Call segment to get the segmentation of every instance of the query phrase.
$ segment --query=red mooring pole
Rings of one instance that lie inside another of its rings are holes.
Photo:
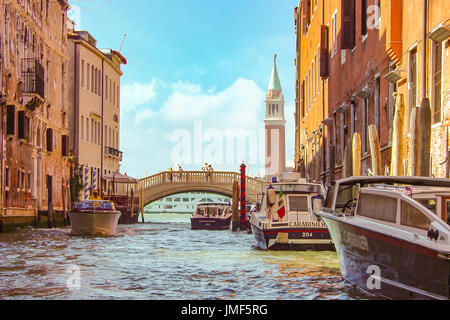
[[[240,200],[241,210],[241,220],[240,229],[243,230],[247,230],[248,228],[247,224],[246,209],[246,167],[245,163],[242,163],[241,168],[241,196]]]

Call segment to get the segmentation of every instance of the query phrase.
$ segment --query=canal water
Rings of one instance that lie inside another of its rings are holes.
[[[253,248],[253,235],[226,231],[190,231],[190,215],[162,214],[158,215],[146,215],[146,224],[131,226],[121,226],[119,236],[109,238],[71,237],[69,228],[51,230],[28,228],[7,234],[0,234],[0,299],[137,299],[168,300],[225,299],[229,300],[342,299],[366,299],[368,298],[341,279],[337,255],[333,252],[265,252]]]

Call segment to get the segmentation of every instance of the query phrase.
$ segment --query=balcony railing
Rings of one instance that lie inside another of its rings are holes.
[[[123,152],[120,151],[111,147],[105,147],[105,155],[109,155],[118,158],[121,162],[123,158]]]
[[[45,90],[44,83],[45,74],[43,66],[35,59],[31,58],[22,59],[22,77],[24,82],[23,87],[23,93],[27,94],[31,93],[34,94],[38,94],[41,98],[45,99]]]

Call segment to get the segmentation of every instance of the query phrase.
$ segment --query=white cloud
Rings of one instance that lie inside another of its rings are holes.
[[[121,91],[121,107],[124,112],[130,112],[135,111],[137,107],[144,105],[152,101],[156,96],[156,79],[154,79],[149,83],[142,83],[134,82],[123,85]]]
[[[264,129],[265,103],[265,92],[252,80],[239,78],[227,88],[220,90],[215,87],[205,88],[198,84],[185,81],[180,81],[170,84],[159,85],[160,81],[156,80],[146,84],[133,83],[129,85],[125,85],[123,99],[130,102],[127,111],[130,115],[122,118],[122,143],[124,154],[122,171],[141,178],[146,172],[153,173],[168,169],[172,164],[172,155],[178,144],[171,139],[174,132],[181,130],[192,137],[192,152],[193,163],[184,165],[185,170],[198,170],[205,161],[215,161],[204,159],[195,152],[195,126],[201,121],[204,145],[202,153],[215,155],[207,136],[213,133],[222,134],[229,132],[239,135],[248,130],[260,136]],[[237,171],[244,156],[248,159],[255,155],[254,149],[251,145],[245,154],[239,153],[232,155],[223,150],[225,163],[215,166],[215,170],[232,170]],[[285,113],[288,123],[286,128],[287,146],[287,159],[291,158],[290,144],[294,137],[292,131],[293,121],[292,113],[294,109],[293,104],[287,104]],[[254,173],[261,172],[261,165],[250,164],[249,171]],[[158,107],[156,106],[155,97],[158,93]],[[234,163],[229,163],[228,158],[234,159]],[[263,146],[263,140],[256,143]]]

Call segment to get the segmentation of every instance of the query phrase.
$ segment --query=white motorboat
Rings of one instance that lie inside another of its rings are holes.
[[[118,223],[121,213],[115,209],[114,203],[107,201],[94,201],[91,200],[87,201],[76,203],[73,208],[69,213],[71,225],[71,233],[74,235],[89,235],[112,236],[116,234]]]
[[[442,179],[411,177],[353,177],[336,182],[329,187],[324,209],[318,214],[327,224],[338,253],[343,278],[371,295],[393,299],[449,299],[450,251],[450,228],[448,224],[450,216],[450,179]]]
[[[334,250],[334,248],[329,232],[325,224],[314,214],[314,210],[320,210],[322,203],[323,205],[324,192],[323,186],[319,184],[308,183],[304,180],[297,180],[297,182],[283,182],[270,184],[264,195],[260,210],[255,211],[251,215],[250,222],[255,239],[257,247],[263,250]]]

